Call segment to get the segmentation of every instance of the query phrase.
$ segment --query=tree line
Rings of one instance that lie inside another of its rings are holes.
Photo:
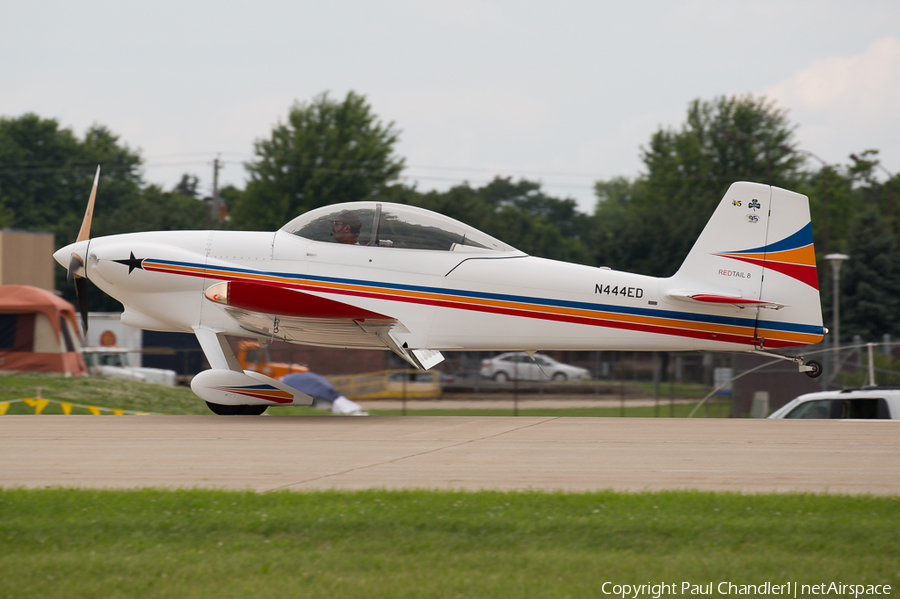
[[[223,223],[212,219],[208,206],[199,198],[197,177],[186,173],[172,190],[143,181],[141,156],[101,124],[92,126],[82,138],[56,121],[33,114],[0,118],[0,227],[54,232],[58,247],[76,239],[97,163],[102,165],[102,181],[91,234],[96,236],[143,230],[174,230],[219,227],[252,230],[275,230],[304,211],[339,202],[373,199],[417,205],[457,218],[532,255],[659,276],[674,274],[729,185],[736,180],[767,183],[809,195],[825,316],[828,320],[832,304],[829,266],[820,258],[830,252],[846,252],[851,258],[842,270],[842,335],[878,341],[883,333],[900,336],[900,246],[900,178],[885,172],[874,149],[849,155],[847,164],[828,164],[798,145],[787,113],[765,98],[741,95],[692,102],[680,127],[658,129],[639,150],[643,168],[641,174],[595,182],[596,205],[593,214],[580,213],[574,199],[553,197],[542,190],[539,182],[502,176],[478,187],[463,182],[445,191],[422,191],[401,181],[405,160],[395,152],[400,133],[394,122],[382,122],[364,96],[351,91],[341,100],[324,94],[290,107],[287,118],[254,144],[254,158],[245,164],[250,179],[243,189],[228,185],[219,192],[231,217]],[[116,309],[98,294],[92,294],[93,309]],[[70,297],[61,268],[57,287]]]

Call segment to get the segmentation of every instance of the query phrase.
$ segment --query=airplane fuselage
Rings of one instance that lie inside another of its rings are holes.
[[[286,232],[181,231],[126,234],[92,239],[87,250],[87,279],[125,305],[123,322],[139,328],[191,332],[199,325],[234,335],[293,339],[279,332],[278,315],[266,314],[236,320],[234,312],[204,296],[208,289],[221,282],[247,282],[266,287],[299,291],[298,301],[309,294],[391,318],[403,323],[392,333],[399,345],[436,350],[625,350],[634,349],[748,351],[759,345],[760,309],[704,305],[701,310],[674,295],[678,284],[669,280],[532,257],[517,251],[468,253],[337,244],[308,240]],[[302,343],[341,347],[387,348],[376,336],[355,334],[352,309],[348,312],[346,336],[329,321],[317,332],[315,314],[303,328]],[[816,333],[777,324],[766,332],[767,348],[812,343]],[[729,293],[729,285],[707,286],[706,290]],[[58,253],[85,252],[74,243]],[[268,329],[262,320],[271,319]]]

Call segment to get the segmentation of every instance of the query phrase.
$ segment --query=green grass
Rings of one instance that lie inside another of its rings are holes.
[[[900,577],[900,506],[897,498],[786,494],[746,495],[699,492],[549,494],[543,493],[384,491],[253,494],[249,492],[210,491],[17,489],[0,491],[0,597],[597,597],[602,583],[700,583],[727,581],[742,584],[795,581],[805,585],[833,581],[858,584],[891,584],[895,593]]]
[[[662,402],[670,396],[677,398],[701,398],[706,396],[711,390],[710,386],[693,383],[678,383],[660,382],[658,388]],[[643,392],[646,397],[653,397],[655,392],[655,387],[652,382],[640,381],[624,381],[626,385],[639,387]]]
[[[0,376],[0,402],[15,399],[36,397],[40,387],[40,397],[77,404],[128,410],[174,414],[210,414],[207,406],[186,387],[175,387],[122,380],[91,377],[66,377],[34,374],[18,375]],[[19,402],[10,406],[6,414],[33,414],[35,409]],[[49,404],[41,413],[46,414],[61,414],[62,410],[58,404]],[[72,414],[89,414],[87,410],[76,408]]]
[[[40,396],[49,399],[77,404],[135,411],[185,415],[195,414],[206,415],[211,414],[206,405],[186,387],[174,387],[121,380],[89,377],[70,377],[31,374],[0,376],[0,402]],[[615,417],[623,415],[620,407],[608,408],[593,408],[535,409],[519,410],[520,416],[592,416]],[[624,415],[630,417],[669,417],[670,413],[676,417],[686,417],[696,404],[676,404],[671,408],[666,399],[661,399],[659,407],[625,407]],[[508,409],[408,410],[406,415],[422,415],[509,416],[514,414],[512,399]],[[271,407],[267,412],[274,415],[321,416],[330,415],[326,411],[300,407]],[[718,401],[700,409],[695,417],[728,417],[731,408],[729,402]],[[34,414],[34,408],[22,403],[9,405],[6,414]],[[57,403],[51,403],[43,409],[42,414],[52,415],[64,413]],[[372,415],[399,415],[403,410],[371,410]],[[89,414],[88,409],[75,407],[71,414]]]

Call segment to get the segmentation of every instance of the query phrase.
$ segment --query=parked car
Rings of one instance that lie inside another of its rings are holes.
[[[794,399],[771,414],[768,418],[809,419],[900,419],[900,387],[869,387],[804,394]]]
[[[481,375],[486,378],[490,378],[500,382],[511,380],[543,380],[548,379],[559,380],[577,380],[590,378],[590,372],[586,369],[561,363],[545,355],[535,354],[533,358],[524,352],[512,352],[499,355],[491,359],[482,360]]]

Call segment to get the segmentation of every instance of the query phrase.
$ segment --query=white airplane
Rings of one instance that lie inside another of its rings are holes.
[[[211,367],[193,378],[192,389],[216,414],[261,414],[269,405],[311,405],[311,397],[261,374],[240,369],[225,335],[343,348],[390,349],[419,369],[430,369],[443,360],[442,352],[466,350],[520,351],[555,350],[694,350],[759,353],[796,362],[798,370],[814,377],[821,373],[820,363],[769,351],[820,342],[824,334],[807,197],[789,191],[752,182],[732,184],[675,276],[658,278],[532,257],[454,219],[413,206],[374,201],[337,204],[306,212],[275,232],[203,231],[140,232],[90,239],[89,230],[99,175],[99,167],[78,241],[53,254],[75,280],[82,312],[86,313],[85,278],[124,304],[122,323],[143,329],[195,333]]]

